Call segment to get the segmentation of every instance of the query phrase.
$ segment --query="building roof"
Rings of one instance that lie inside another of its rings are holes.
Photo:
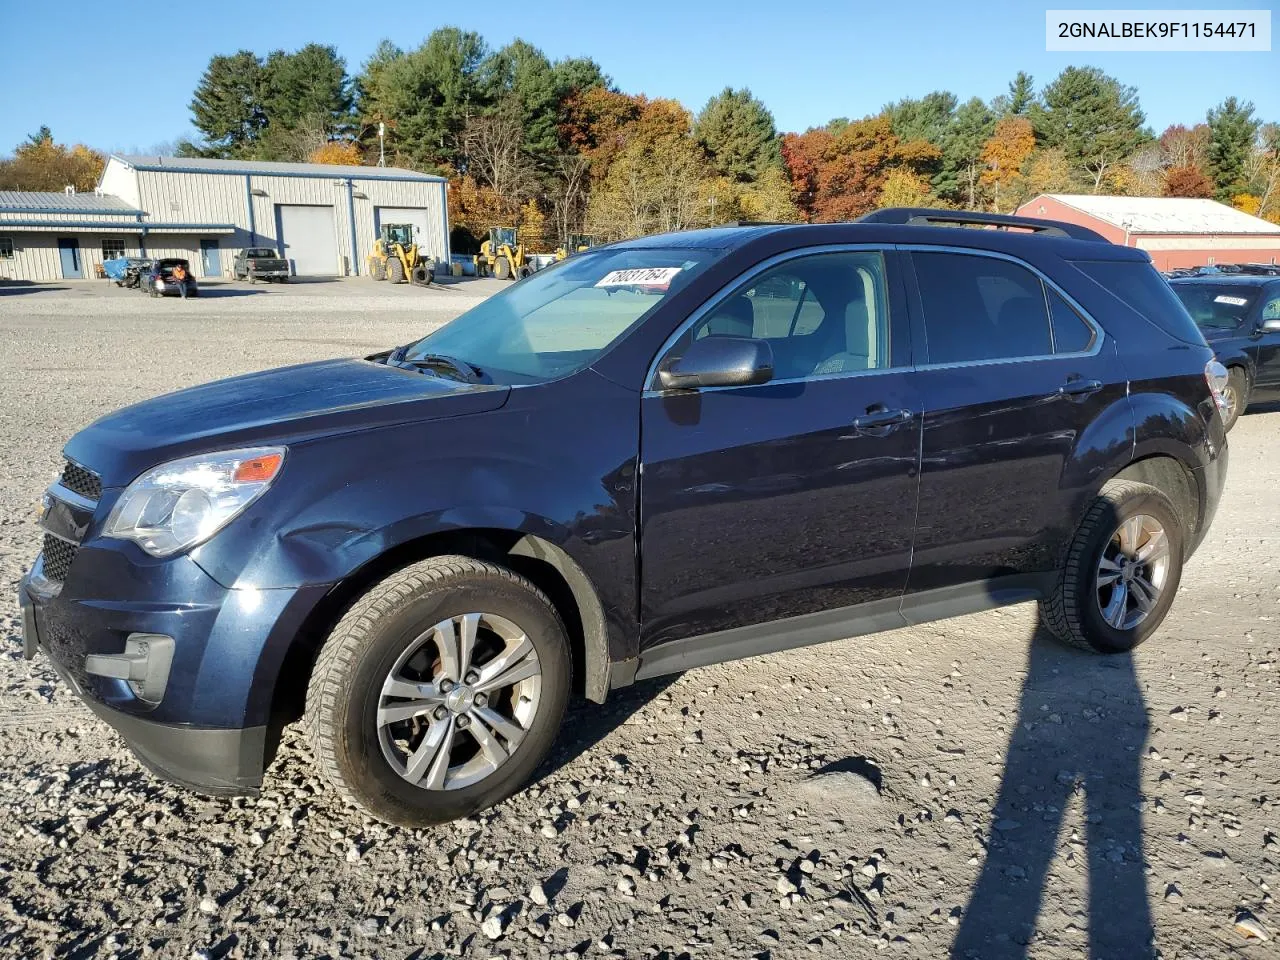
[[[1094,195],[1046,194],[1047,197],[1133,234],[1280,234],[1280,226],[1210,199],[1137,197]],[[1034,204],[1032,199],[1024,207]]]
[[[0,191],[0,213],[11,214],[87,214],[91,213],[133,215],[142,213],[114,195],[92,193],[30,192],[24,191]]]
[[[137,170],[146,171],[282,176],[369,179],[444,182],[445,178],[415,171],[392,167],[350,166],[324,164],[229,160],[198,158],[131,155],[112,155],[112,159],[117,159]]]

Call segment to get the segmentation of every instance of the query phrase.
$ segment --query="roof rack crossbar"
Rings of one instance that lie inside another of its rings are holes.
[[[1108,242],[1105,237],[1083,226],[1058,221],[998,214],[923,208],[905,208],[887,208],[869,213],[860,218],[858,222],[915,225],[977,225],[1024,229],[1043,235],[1097,242]]]

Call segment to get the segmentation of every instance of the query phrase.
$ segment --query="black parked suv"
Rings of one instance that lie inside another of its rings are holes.
[[[1205,275],[1171,280],[1173,289],[1197,324],[1219,360],[1228,370],[1229,380],[1224,392],[1226,404],[1224,414],[1226,429],[1230,429],[1252,400],[1280,400],[1280,276],[1272,276],[1258,270],[1233,274]]]
[[[256,791],[282,723],[303,716],[319,766],[341,794],[384,821],[421,825],[470,814],[517,790],[548,753],[574,689],[595,702],[642,678],[1036,599],[1054,635],[1097,652],[1128,651],[1155,631],[1172,603],[1184,563],[1208,531],[1223,484],[1228,452],[1219,404],[1225,374],[1186,311],[1141,251],[1113,245],[1082,227],[988,215],[894,209],[848,224],[741,226],[647,237],[586,251],[512,286],[419,341],[364,359],[341,359],[265,371],[181,391],[107,415],[68,441],[64,474],[47,490],[44,549],[21,588],[27,656],[42,649],[90,706],[117,728],[148,767],[206,792]]]

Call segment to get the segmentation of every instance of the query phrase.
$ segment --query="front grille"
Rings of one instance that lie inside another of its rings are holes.
[[[50,534],[45,534],[43,541],[43,573],[46,579],[57,582],[63,582],[78,551],[77,545]]]
[[[89,499],[96,500],[100,499],[102,492],[102,485],[101,478],[89,470],[71,461],[67,461],[61,477],[61,482],[64,487],[73,492]]]

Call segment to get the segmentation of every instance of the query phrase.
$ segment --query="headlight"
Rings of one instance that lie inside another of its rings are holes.
[[[172,461],[152,469],[132,482],[118,500],[106,522],[104,536],[132,540],[154,557],[165,557],[204,542],[246,508],[271,486],[284,461],[285,447],[259,447],[211,453]]]
[[[163,289],[165,285],[164,281],[160,278],[156,278],[155,285],[156,289]]]

